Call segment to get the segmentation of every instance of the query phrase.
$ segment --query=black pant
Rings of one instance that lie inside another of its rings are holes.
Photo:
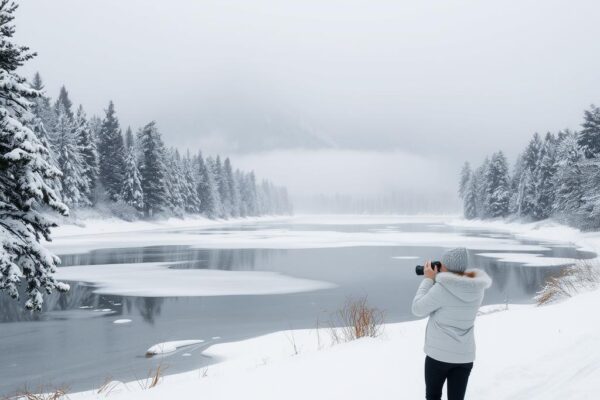
[[[447,380],[447,395],[448,400],[463,400],[464,398],[470,373],[473,366],[473,362],[460,364],[441,362],[427,356],[425,361],[426,400],[440,400],[442,395],[442,391],[445,381]]]

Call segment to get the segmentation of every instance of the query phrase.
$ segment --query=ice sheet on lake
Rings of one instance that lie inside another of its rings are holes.
[[[178,269],[168,268],[174,263],[137,263],[135,264],[110,264],[85,266],[63,267],[57,269],[56,277],[61,280],[90,282],[97,286],[94,292],[108,294],[130,296],[155,297],[210,296],[235,295],[259,295],[304,292],[335,287],[332,283],[321,281],[298,278],[270,271],[233,271],[194,269]]]
[[[496,258],[501,262],[521,263],[525,266],[534,267],[562,266],[575,264],[578,260],[571,258],[545,257],[541,254],[523,253],[479,253],[476,255],[492,258]]]

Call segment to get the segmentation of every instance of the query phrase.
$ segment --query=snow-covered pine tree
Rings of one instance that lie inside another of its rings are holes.
[[[55,153],[57,154],[57,160],[58,166],[62,174],[61,181],[63,202],[70,207],[76,207],[88,204],[88,200],[85,194],[89,189],[87,179],[84,173],[83,160],[78,147],[72,120],[68,116],[62,103],[58,103],[57,114],[57,123],[51,139]]]
[[[231,164],[230,159],[226,158],[224,162],[223,171],[224,175],[224,179],[226,183],[227,187],[228,200],[229,212],[231,216],[236,217],[240,217],[240,193],[237,181],[236,181]]]
[[[182,192],[183,185],[182,181],[183,175],[180,164],[180,157],[178,151],[172,147],[170,150],[165,150],[164,157],[164,164],[166,167],[166,175],[165,184],[167,205],[175,215],[182,216],[185,208],[184,199]]]
[[[182,171],[183,175],[182,184],[182,195],[184,200],[185,212],[193,214],[200,213],[200,200],[196,189],[198,184],[197,180],[197,176],[194,172],[194,170],[190,156],[189,150],[186,155],[182,160]]]
[[[463,206],[463,210],[465,218],[469,219],[473,219],[478,217],[477,202],[477,193],[478,189],[477,176],[476,174],[471,174],[470,178],[465,186]]]
[[[45,206],[64,215],[68,214],[68,208],[60,202],[56,194],[47,182],[60,176],[60,172],[47,162],[48,149],[43,146],[30,127],[34,117],[30,110],[31,104],[28,99],[38,95],[16,71],[20,67],[34,56],[27,47],[15,45],[12,40],[15,30],[13,22],[17,4],[8,0],[0,0],[0,290],[15,298],[19,297],[18,285],[23,278],[27,283],[26,291],[28,299],[25,304],[27,309],[41,310],[43,302],[43,293],[49,293],[56,289],[63,292],[69,289],[68,285],[56,281],[53,274],[60,260],[39,243],[42,238],[50,241],[50,228],[54,226],[39,210],[40,206]]]
[[[471,171],[470,164],[466,161],[461,170],[459,186],[459,197],[464,200],[466,189],[467,189],[467,185],[471,177]]]
[[[75,118],[72,109],[72,102],[69,97],[68,92],[63,84],[60,90],[59,95],[56,101],[54,106],[55,112],[58,116],[60,104],[64,107],[64,112],[68,117],[71,121]]]
[[[219,218],[225,218],[226,216],[221,196],[221,190],[222,183],[219,183],[222,171],[222,167],[218,161],[221,161],[218,156],[216,160],[210,156],[205,159],[206,170],[209,175],[209,182],[214,188],[214,214]]]
[[[507,161],[502,151],[493,154],[485,174],[486,186],[485,201],[485,205],[489,217],[503,217],[508,215],[509,207],[509,203],[511,195],[510,190],[510,182],[508,172],[508,166]]]
[[[165,178],[164,149],[159,132],[153,120],[137,132],[137,145],[139,152],[139,164],[138,168],[140,173],[144,204],[144,213],[148,218],[163,210],[165,203]]]
[[[255,176],[253,171],[243,174],[242,184],[240,185],[241,197],[242,204],[247,216],[254,216],[259,215],[259,203],[258,199],[256,181]]]
[[[487,198],[488,194],[487,173],[490,163],[489,157],[486,157],[484,161],[480,167],[475,171],[477,187],[476,196],[476,208],[478,212],[478,217],[483,219],[488,218],[490,214],[488,207],[489,202]]]
[[[130,126],[128,126],[128,127],[125,134],[125,146],[126,150],[134,146],[134,139],[132,130]]]
[[[124,175],[123,189],[121,195],[121,199],[127,204],[133,207],[138,211],[143,213],[144,207],[143,191],[141,185],[140,174],[137,165],[137,161],[134,148],[133,143],[127,148],[127,154],[125,163],[126,167]]]
[[[197,168],[198,172],[197,191],[200,202],[200,211],[209,218],[218,218],[218,189],[211,170],[204,160],[203,156],[200,152],[197,157]]]
[[[583,178],[580,163],[583,158],[583,152],[579,146],[576,133],[566,131],[565,135],[558,145],[557,149],[555,166],[556,170],[553,179],[553,186],[555,189],[555,197],[553,207],[553,213],[564,215],[572,215],[577,213],[582,209],[583,187]]]
[[[582,193],[583,191],[581,213],[586,219],[579,221],[580,228],[589,229],[597,229],[600,225],[600,158],[583,159],[579,164],[579,167],[582,173]]]
[[[36,73],[33,78],[31,87],[41,94],[30,100],[33,102],[32,111],[37,118],[42,122],[46,131],[52,130],[56,121],[56,116],[49,97],[45,94],[43,81],[39,73]]]
[[[518,185],[516,206],[519,216],[528,217],[534,217],[534,210],[536,209],[537,193],[537,186],[535,182],[535,171],[538,165],[540,157],[540,153],[542,148],[542,142],[538,133],[535,133],[522,155],[522,170],[520,174],[520,180]]]
[[[116,201],[122,191],[123,175],[125,168],[125,151],[123,137],[120,129],[118,120],[115,114],[114,104],[111,100],[107,109],[105,110],[106,114],[101,127],[97,144],[99,159],[99,179],[111,200]]]
[[[44,156],[46,161],[53,167],[58,168],[57,157],[51,145],[50,133],[56,124],[56,115],[49,99],[44,92],[44,85],[40,74],[36,73],[31,85],[38,95],[30,99],[32,103],[31,111],[35,117],[31,125],[34,132],[44,147],[48,149],[48,153]],[[61,179],[58,177],[49,181],[48,183],[55,193],[60,197],[62,192]]]
[[[579,132],[578,143],[582,150],[585,158],[596,158],[600,151],[600,108],[599,108],[592,104],[589,110],[584,110],[584,121],[582,125],[583,129]]]
[[[213,170],[218,189],[220,201],[221,201],[221,217],[225,218],[229,218],[232,213],[232,194],[230,191],[230,184],[228,181],[228,177],[220,157],[221,156],[217,155],[214,165]]]
[[[93,134],[87,120],[85,112],[80,104],[77,110],[74,123],[75,127],[75,135],[78,148],[82,158],[83,176],[85,179],[85,185],[80,189],[87,200],[86,203],[89,205],[95,203],[95,190],[98,178],[98,156],[96,142]]]
[[[551,133],[547,133],[542,146],[538,157],[539,161],[534,172],[535,198],[533,212],[533,217],[537,219],[543,219],[547,218],[551,215],[555,194],[555,189],[553,179],[555,173],[556,139]]]

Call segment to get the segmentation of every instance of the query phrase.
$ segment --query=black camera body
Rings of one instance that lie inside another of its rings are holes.
[[[441,268],[442,265],[440,261],[433,261],[431,262],[431,266],[433,269],[437,269],[437,272],[440,272]],[[422,265],[417,265],[415,269],[416,275],[424,275],[424,266]]]

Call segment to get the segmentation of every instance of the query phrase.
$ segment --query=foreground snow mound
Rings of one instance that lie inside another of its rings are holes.
[[[220,362],[196,371],[166,377],[158,386],[149,390],[138,390],[137,385],[130,383],[131,392],[110,398],[132,400],[187,399],[195,396],[213,400],[236,400],[242,398],[268,400],[345,399],[350,400],[375,399],[424,399],[423,365],[425,356],[422,351],[426,320],[385,325],[384,335],[377,338],[366,338],[333,346],[327,329],[313,329],[279,332],[243,341],[213,345],[203,353]],[[572,400],[595,399],[600,389],[600,314],[592,311],[600,308],[600,290],[582,294],[564,302],[542,307],[530,305],[497,307],[491,313],[477,317],[476,334],[478,354],[469,384],[466,399],[507,400]],[[70,395],[73,400],[98,399],[94,391]],[[157,350],[164,351],[179,347],[168,342]]]
[[[176,351],[178,348],[183,347],[199,344],[204,342],[204,340],[181,340],[177,341],[171,341],[159,343],[151,347],[146,351],[146,355],[150,356],[169,353]]]

